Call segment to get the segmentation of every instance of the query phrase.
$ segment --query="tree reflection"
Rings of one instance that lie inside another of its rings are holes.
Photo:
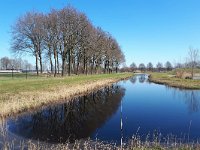
[[[140,83],[144,83],[146,79],[145,75],[140,75],[139,77],[139,81]]]
[[[144,83],[147,79],[145,74],[139,74],[141,75],[137,75],[133,77],[130,79],[129,79],[131,83],[135,84],[137,80],[141,83]]]
[[[137,78],[136,77],[132,77],[130,80],[131,83],[135,84],[137,80]]]
[[[94,92],[88,95],[77,98],[67,103],[54,107],[50,107],[34,114],[19,117],[15,120],[10,120],[9,123],[11,127],[10,130],[15,133],[24,136],[28,138],[37,139],[54,143],[55,142],[61,142],[63,143],[69,140],[71,142],[77,139],[86,138],[90,136],[95,130],[103,125],[107,119],[109,119],[117,110],[120,104],[122,97],[124,96],[125,90],[118,85],[112,85],[114,86],[104,88],[104,89]]]
[[[166,86],[167,91],[168,90],[172,90],[173,97],[177,97],[178,99],[185,100],[183,101],[187,104],[188,110],[190,113],[194,113],[199,111],[200,107],[200,92],[196,90],[189,90],[177,88],[172,87],[168,86]]]
[[[194,112],[198,112],[200,107],[200,99],[198,98],[200,98],[197,92],[198,91],[192,91],[194,90],[185,92],[186,101],[185,101],[188,106],[189,112],[193,113]]]

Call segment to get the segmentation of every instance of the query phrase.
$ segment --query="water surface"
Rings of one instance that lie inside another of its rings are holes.
[[[67,141],[73,142],[77,139],[85,139],[89,137],[92,139],[98,138],[100,140],[110,142],[110,141],[119,143],[122,136],[124,140],[130,138],[136,133],[140,136],[142,140],[145,140],[148,134],[158,134],[163,138],[169,135],[173,135],[185,142],[189,141],[197,141],[200,137],[200,91],[196,90],[182,90],[152,83],[149,83],[147,77],[144,75],[139,75],[126,81],[122,81],[118,83],[114,84],[110,87],[106,87],[98,91],[92,92],[92,93],[75,99],[67,103],[49,107],[34,113],[24,115],[8,121],[9,129],[12,132],[26,138],[35,139],[54,143],[61,142],[63,143]],[[122,131],[120,125],[121,119],[123,123]]]

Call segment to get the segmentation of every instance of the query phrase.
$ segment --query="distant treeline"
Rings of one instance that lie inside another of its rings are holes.
[[[128,67],[126,66],[121,68],[120,71],[123,72],[133,72],[138,70],[141,71],[159,71],[157,72],[164,71],[170,71],[177,68],[191,68],[191,66],[196,66],[194,68],[200,69],[200,62],[196,62],[195,65],[191,62],[181,63],[175,63],[173,66],[171,62],[167,61],[163,66],[163,63],[159,62],[155,65],[157,66],[152,66],[154,65],[150,62],[146,65],[143,63],[141,63],[137,66],[134,62]]]
[[[7,57],[4,57],[0,58],[0,70],[33,70],[33,67],[31,63],[30,63],[26,60],[24,60],[20,58],[12,59]]]
[[[199,50],[190,46],[189,48],[188,55],[186,58],[184,63],[179,63],[181,62],[176,63],[175,62],[173,66],[172,63],[168,61],[163,65],[163,63],[159,62],[155,65],[157,66],[153,66],[153,65],[150,61],[146,66],[144,63],[140,63],[138,66],[133,62],[129,67],[125,67],[121,68],[121,72],[130,72],[138,70],[143,71],[159,71],[157,72],[164,71],[170,71],[175,68],[187,68],[191,69],[191,74],[193,78],[195,68],[200,69],[200,63],[199,54]]]
[[[19,18],[16,23],[12,28],[12,52],[19,54],[23,53],[28,54],[35,57],[35,63],[37,74],[43,72],[43,66],[44,60],[48,60],[48,64],[51,71],[56,76],[57,73],[62,73],[62,75],[66,74],[71,75],[71,73],[76,74],[85,73],[83,74],[94,73],[106,73],[117,72],[119,65],[125,61],[124,55],[119,45],[116,40],[112,35],[107,32],[103,31],[100,27],[95,27],[87,17],[84,13],[80,12],[71,6],[68,6],[64,8],[59,10],[52,9],[50,13],[45,14],[38,12],[28,12]]]
[[[131,67],[124,67],[120,69],[122,73],[123,72],[132,72],[137,70],[144,71],[162,71],[166,70],[169,71],[173,69],[173,66],[168,60],[164,65],[160,62],[158,62],[156,66],[152,66],[154,65],[150,62],[146,65],[143,63],[141,63],[137,66],[134,62],[129,66]]]

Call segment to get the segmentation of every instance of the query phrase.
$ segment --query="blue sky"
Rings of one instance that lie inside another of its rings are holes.
[[[189,46],[193,46],[195,48],[200,48],[200,0],[111,0],[37,0],[1,0],[0,5],[0,57],[6,56],[13,57],[9,50],[11,39],[10,31],[11,25],[13,25],[18,17],[22,15],[27,11],[35,10],[36,11],[47,12],[52,8],[61,8],[69,4],[70,4],[79,10],[85,12],[94,25],[102,27],[105,30],[109,32],[116,38],[125,54],[127,65],[130,65],[133,61],[137,64],[142,62],[146,64],[149,62],[155,64],[159,61],[164,63],[168,60],[173,63],[179,61],[184,62]],[[33,61],[30,57],[26,56],[25,59],[29,59]]]

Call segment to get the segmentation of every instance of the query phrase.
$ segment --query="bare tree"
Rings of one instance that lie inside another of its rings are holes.
[[[141,70],[139,71],[145,71],[146,67],[145,67],[144,63],[139,64],[139,67],[137,67]]]
[[[99,72],[111,73],[115,70],[117,73],[119,65],[125,61],[124,55],[116,39],[112,35],[98,27],[96,28],[89,20],[85,14],[78,11],[74,8],[70,6],[68,6],[60,10],[51,10],[51,12],[47,14],[35,13],[36,12],[26,13],[24,16],[20,17],[16,24],[12,30],[13,35],[12,48],[13,52],[22,54],[27,53],[35,57],[36,61],[36,66],[37,74],[39,66],[38,61],[40,65],[40,72],[42,73],[44,61],[43,58],[46,57],[45,63],[49,63],[51,72],[53,72],[54,67],[54,77],[59,71],[60,66],[59,60],[63,61],[62,62],[62,77],[66,72],[70,77],[71,73],[79,74],[81,72],[87,74],[89,70],[91,74]]]
[[[188,63],[189,65],[190,69],[191,67],[191,75],[193,79],[194,73],[194,69],[196,68],[199,57],[199,50],[197,49],[195,49],[191,47],[190,46],[188,54],[189,58],[188,57],[189,61]]]
[[[99,50],[96,48],[98,43],[97,42],[95,46],[94,43],[98,40],[95,38],[97,38],[96,34],[97,34],[95,29],[84,14],[80,14],[79,21],[79,29],[78,42],[76,52],[76,58],[77,62],[76,69],[77,74],[78,74],[79,68],[82,62],[83,65],[82,68],[84,74],[87,74],[88,72],[88,67],[90,59],[90,56],[94,58],[92,59],[91,57],[91,64],[94,64],[94,62],[97,56],[96,56]]]
[[[50,33],[53,34],[52,45],[53,49],[54,61],[54,75],[55,77],[58,72],[59,74],[59,51],[58,53],[59,49],[61,52],[62,47],[62,43],[61,36],[60,37],[61,33],[61,32],[58,13],[57,11],[53,9],[49,15],[48,16],[50,27]]]
[[[179,63],[175,63],[174,66],[174,68],[183,68],[184,64]]]
[[[158,62],[156,66],[158,71],[160,72],[163,68],[163,64],[159,62]]]
[[[71,61],[73,51],[76,47],[78,40],[77,42],[78,34],[78,19],[79,15],[77,11],[73,8],[69,6],[64,8],[60,11],[59,12],[59,17],[62,36],[63,46],[63,50],[61,51],[62,61],[62,74],[63,76],[65,71],[65,67],[66,59],[68,62],[68,74],[70,77],[71,73],[71,67],[72,59]]]
[[[153,65],[150,61],[147,65],[147,67],[148,71],[152,71],[153,69]]]
[[[11,63],[10,59],[8,57],[5,57],[1,58],[0,62],[1,60],[1,69],[5,69],[5,70],[9,69],[9,67]]]
[[[173,68],[171,63],[168,61],[165,63],[165,67],[167,71],[173,70],[171,69]]]
[[[25,69],[25,65],[28,64],[30,68],[31,66],[32,68],[32,64],[31,64],[26,60],[22,60],[21,58],[11,59],[13,58],[4,57],[0,59],[0,69],[11,70],[9,69],[21,70]]]
[[[43,30],[43,14],[34,12],[28,12],[23,16],[19,18],[15,25],[15,26],[12,27],[12,51],[15,53],[20,53],[25,54],[23,53],[28,53],[34,56],[35,56],[36,61],[36,70],[38,75],[38,59],[40,62],[40,71],[42,74],[42,50]]]
[[[134,71],[138,68],[137,67],[135,63],[133,62],[130,66],[131,70]]]

